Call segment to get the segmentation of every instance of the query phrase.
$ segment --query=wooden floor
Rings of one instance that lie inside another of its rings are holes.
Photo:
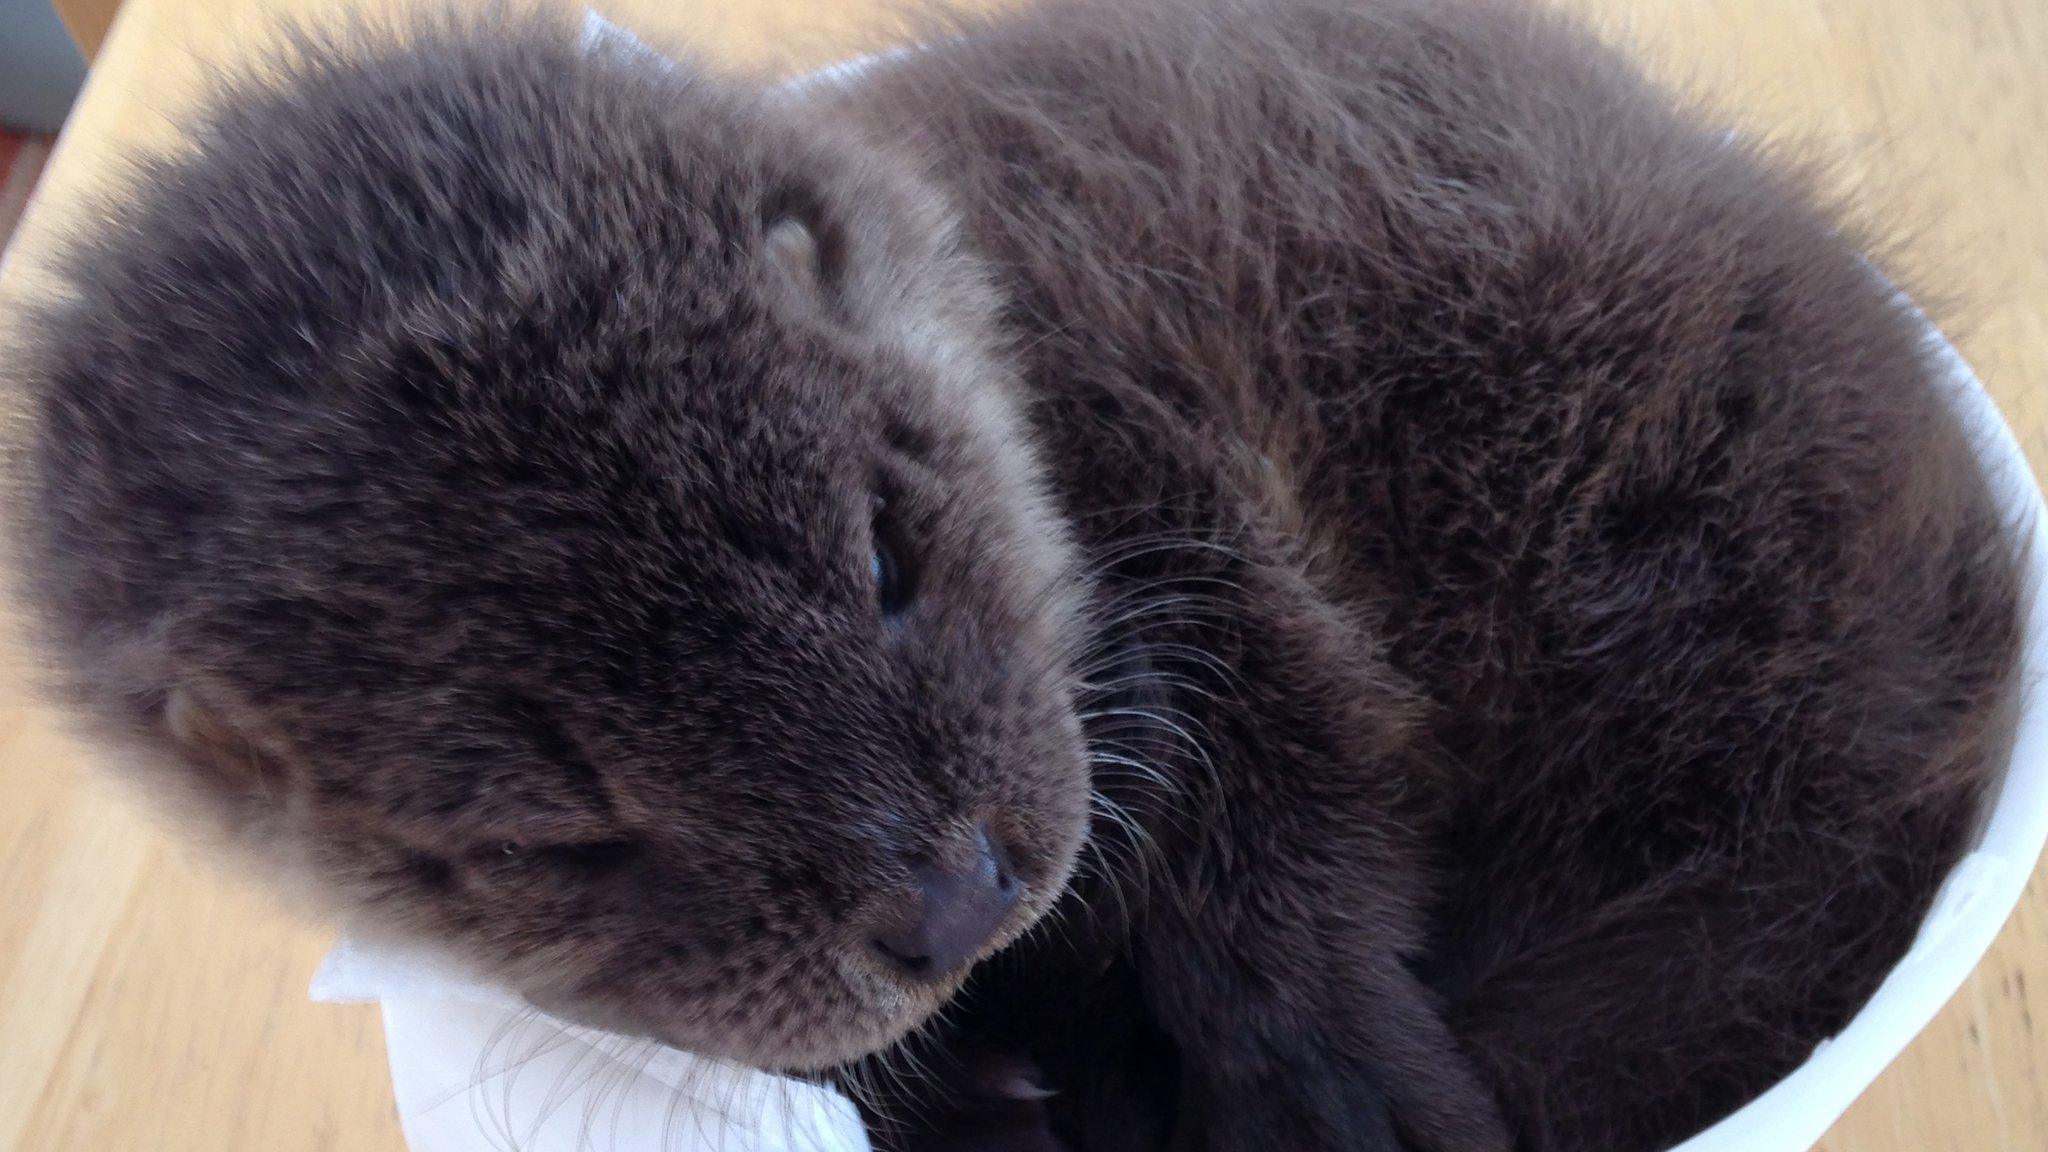
[[[277,908],[250,885],[212,871],[201,854],[152,826],[125,796],[88,775],[88,761],[27,699],[19,651],[0,640],[0,1152],[396,1152],[401,1148],[373,1012],[306,1004],[303,989],[329,934]],[[1682,3],[1575,0],[1645,51],[1660,74],[1711,89],[1737,122],[1812,137],[1845,158],[1844,177],[1914,225],[1918,266],[1966,305],[1949,324],[2017,427],[2038,472],[2048,460],[2048,6],[2040,0],[1697,0]],[[2023,906],[1979,971],[1940,1018],[1829,1136],[1831,1152],[2043,1152],[2048,1138],[2048,894],[2039,872]],[[234,60],[258,45],[278,13],[350,8],[334,0],[128,0],[26,220],[0,289],[0,309],[42,290],[30,263],[62,228],[91,224],[83,200],[121,145],[165,141],[203,61]],[[628,25],[686,40],[730,60],[799,67],[886,35],[878,0],[622,0],[597,5]]]

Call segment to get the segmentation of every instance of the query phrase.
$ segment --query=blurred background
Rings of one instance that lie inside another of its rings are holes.
[[[86,73],[83,54],[49,0],[0,0],[0,123],[15,131],[55,132],[77,94]]]
[[[48,152],[50,139],[61,124],[82,86],[87,67],[82,49],[49,0],[0,0],[0,245],[4,245],[22,211]]]

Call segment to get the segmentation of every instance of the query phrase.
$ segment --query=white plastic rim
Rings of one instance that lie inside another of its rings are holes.
[[[624,1039],[552,1021],[421,957],[371,950],[344,941],[315,979],[315,999],[381,1001],[398,1108],[413,1152],[494,1152],[515,1144],[523,1152],[569,1152],[590,1146],[628,1152],[679,1152],[699,1148],[735,1152],[861,1152],[867,1145],[849,1104],[826,1091],[761,1073],[715,1065],[667,1048],[652,1054]],[[1806,1152],[1929,1022],[1975,968],[2014,909],[2048,838],[2048,594],[2048,510],[2027,459],[1989,394],[1950,343],[1922,317],[1931,351],[1945,371],[1945,385],[2004,511],[2028,542],[2027,601],[2019,715],[2007,760],[1987,793],[1979,837],[1942,886],[1910,950],[1851,1021],[1797,1069],[1743,1107],[1670,1152]],[[631,35],[592,16],[585,29],[587,43],[649,54]],[[517,1076],[491,1066],[517,1029],[518,1044],[541,1054]],[[861,57],[794,82],[847,82],[874,61]]]

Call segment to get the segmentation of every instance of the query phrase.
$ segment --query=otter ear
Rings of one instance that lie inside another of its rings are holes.
[[[217,712],[209,708],[184,688],[172,688],[165,702],[162,719],[166,733],[189,765],[198,770],[206,787],[236,799],[248,800],[275,794],[282,779],[277,764]]]
[[[764,231],[763,244],[767,260],[795,288],[807,297],[816,298],[822,295],[824,288],[823,252],[815,230],[797,214],[783,214],[769,221]]]

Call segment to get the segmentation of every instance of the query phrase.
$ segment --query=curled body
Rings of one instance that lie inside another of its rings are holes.
[[[1080,904],[1145,909],[1121,959],[1178,1051],[1201,1054],[1165,1098],[1210,1129],[1241,1121],[1240,1146],[1286,1131],[1304,1146],[1368,1147],[1380,1108],[1414,1147],[1487,1146],[1419,1135],[1392,1079],[1455,1099],[1431,1069],[1464,1057],[1500,1102],[1517,1148],[1652,1149],[1674,1143],[1752,1097],[1846,1021],[1900,954],[1974,821],[1982,773],[1999,752],[2018,641],[2015,547],[1943,398],[1918,321],[1866,258],[1882,242],[1825,199],[1813,173],[1686,108],[1569,21],[1528,5],[1388,3],[1054,4],[976,27],[864,79],[843,98],[880,135],[913,141],[1004,285],[1049,462],[1116,624],[1096,641],[1138,666],[1144,699],[1108,710],[1097,784],[1142,820],[1142,855],[1109,822],[1110,870],[1143,893]],[[1389,968],[1413,973],[1456,1044],[1403,1052],[1329,1000],[1399,1019],[1360,983]],[[1278,1088],[1202,1065],[1210,1060],[1304,1087],[1292,1118],[1244,1105]],[[1133,738],[1129,708],[1152,756],[1176,766],[1168,795],[1120,763]],[[1084,1000],[1062,1056],[1090,1067],[1097,1010]],[[1023,1034],[1057,1011],[1058,994],[1031,1003]]]
[[[357,916],[461,951],[560,1014],[771,1067],[837,1076],[861,1095],[883,1148],[1629,1150],[1664,1146],[1748,1099],[1849,1017],[1900,953],[1969,828],[2017,661],[2017,558],[1910,316],[1797,166],[1724,136],[1562,18],[1492,0],[1058,0],[986,19],[951,18],[854,81],[787,90],[584,45],[555,22],[416,29],[400,42],[303,48],[282,76],[238,87],[65,268],[77,295],[52,309],[25,364],[40,410],[28,488],[35,585],[71,699],[108,745]],[[899,1045],[954,1084],[874,1083],[862,1060]]]

